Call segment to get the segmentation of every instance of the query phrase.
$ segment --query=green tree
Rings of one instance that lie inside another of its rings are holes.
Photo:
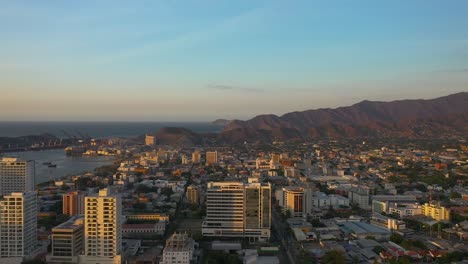
[[[390,236],[390,241],[391,241],[397,244],[401,244],[403,241],[403,237],[401,235],[394,233]]]
[[[335,250],[330,250],[332,251],[328,251],[323,257],[322,260],[324,264],[346,264],[346,260],[345,256],[341,251]]]

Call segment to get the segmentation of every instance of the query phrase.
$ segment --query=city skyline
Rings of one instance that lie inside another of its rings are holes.
[[[468,90],[468,33],[463,29],[468,22],[468,3],[461,1],[446,3],[435,1],[393,1],[389,4],[366,1],[335,5],[321,1],[277,2],[240,2],[202,1],[130,3],[108,1],[68,3],[16,1],[3,3],[0,13],[0,32],[5,40],[0,43],[0,84],[3,101],[0,107],[0,121],[211,121],[218,118],[247,119],[259,114],[282,114],[293,111],[351,105],[365,99],[383,101],[402,99],[428,99]]]

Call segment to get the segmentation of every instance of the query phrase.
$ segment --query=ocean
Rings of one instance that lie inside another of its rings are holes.
[[[85,172],[93,172],[95,168],[105,165],[109,165],[113,163],[114,157],[97,156],[85,157],[74,157],[66,156],[63,149],[53,149],[55,150],[32,151],[9,153],[2,154],[3,156],[12,157],[17,157],[26,160],[35,160],[35,180],[36,184],[59,178],[66,176],[74,175]],[[56,167],[51,168],[42,163],[49,162],[56,165]]]
[[[0,124],[0,137],[14,137],[32,135],[37,135],[47,133],[60,138],[68,138],[70,136],[82,137],[80,135],[96,138],[125,137],[134,137],[150,133],[155,133],[160,129],[164,127],[181,127],[189,129],[195,132],[219,132],[220,127],[207,122],[120,122],[10,122],[2,121]]]

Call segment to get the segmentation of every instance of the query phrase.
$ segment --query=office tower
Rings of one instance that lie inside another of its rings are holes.
[[[192,259],[194,261],[195,241],[186,234],[180,234],[174,233],[166,242],[166,246],[163,251],[161,264],[187,264],[192,263]]]
[[[241,237],[257,239],[267,239],[270,237],[271,217],[271,188],[270,184],[253,183],[248,184],[236,182],[209,182],[207,189],[207,215],[202,225],[202,232],[204,236],[233,237]]]
[[[5,157],[0,160],[0,195],[8,195],[14,192],[27,192],[34,191],[35,181],[34,183],[35,170],[35,166],[34,161],[27,161],[21,160],[17,158],[9,158]]]
[[[84,213],[84,199],[85,195],[79,191],[73,191],[66,194],[64,194],[62,200],[63,198],[63,214],[66,215],[70,216],[79,215],[83,215]]]
[[[120,195],[114,193],[108,188],[99,191],[98,195],[89,196],[85,197],[85,248],[82,262],[89,263],[122,263],[121,255],[122,249],[121,216],[122,218],[121,207],[121,199]]]
[[[187,194],[186,192],[187,199],[190,204],[199,204],[200,200],[200,195],[198,187],[193,185],[191,185],[187,187]]]
[[[52,233],[51,237],[52,241],[52,250],[51,254],[47,255],[47,263],[53,264],[72,263],[78,263],[79,259],[79,255],[82,253],[84,246],[84,216],[74,216],[68,220],[68,221],[57,226],[52,229]]]
[[[201,162],[201,152],[198,150],[197,150],[193,152],[192,155],[192,163],[197,164]]]
[[[19,259],[30,256],[33,252],[37,245],[37,205],[36,194],[33,192],[15,192],[5,196],[4,198],[0,203],[0,259],[5,258],[12,258]]]
[[[156,137],[153,135],[146,134],[145,137],[145,145],[148,146],[155,146],[156,144]]]
[[[208,151],[210,152],[206,152],[206,164],[211,165],[217,164],[218,162],[218,152],[216,151]]]

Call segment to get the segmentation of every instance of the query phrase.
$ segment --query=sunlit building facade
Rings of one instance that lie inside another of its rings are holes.
[[[27,161],[16,158],[11,158],[5,157],[0,160],[0,195],[9,195],[14,192],[27,192],[34,191],[35,183],[34,177],[35,177],[35,161]]]
[[[206,202],[207,208],[207,215],[202,225],[202,232],[204,236],[219,237],[241,237],[257,239],[267,239],[270,237],[271,219],[271,184],[253,183],[227,182],[208,182]]]
[[[16,258],[21,258],[31,256],[37,245],[37,203],[36,194],[33,192],[15,192],[5,196],[4,198],[0,203],[0,263],[2,263],[1,259]]]

